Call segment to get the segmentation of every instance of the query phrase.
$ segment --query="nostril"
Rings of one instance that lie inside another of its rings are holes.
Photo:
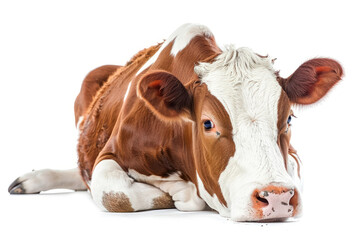
[[[257,201],[260,201],[258,202],[263,204],[261,204],[262,206],[263,207],[269,205],[269,204],[268,200],[264,198],[266,195],[261,194],[257,193],[259,194],[256,194],[256,197]]]
[[[299,201],[299,196],[297,190],[295,190],[297,189],[293,190],[292,197],[290,198],[289,205],[293,206],[294,210],[294,215],[297,213],[297,209]]]

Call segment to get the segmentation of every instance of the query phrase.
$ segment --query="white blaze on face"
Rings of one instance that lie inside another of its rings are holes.
[[[195,69],[203,83],[207,84],[209,90],[223,105],[229,114],[233,129],[233,140],[235,144],[235,155],[230,158],[227,166],[220,176],[219,183],[223,194],[228,206],[230,216],[235,220],[249,219],[251,215],[250,194],[258,187],[263,187],[271,183],[280,183],[284,186],[291,186],[292,182],[286,171],[283,158],[277,144],[278,128],[277,130],[278,104],[281,92],[281,88],[276,79],[272,65],[269,59],[260,57],[247,48],[236,49],[232,46],[228,46],[224,51],[213,63],[201,63]],[[218,204],[218,200],[203,192],[206,201],[213,202],[214,206],[226,208]],[[216,210],[226,212],[225,208]]]

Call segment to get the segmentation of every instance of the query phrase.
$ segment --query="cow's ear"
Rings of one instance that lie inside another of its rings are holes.
[[[189,93],[182,83],[173,75],[171,73],[164,71],[154,71],[144,75],[140,80],[137,86],[137,93],[139,98],[143,99],[147,107],[158,116],[161,118],[172,119],[177,119],[180,117],[190,118],[190,114],[192,106],[192,99]]]
[[[279,77],[279,82],[282,87],[287,94],[291,102],[302,105],[312,104],[322,98],[341,78],[343,74],[342,68],[340,64],[334,60],[326,58],[316,58],[308,61],[302,64],[291,76],[287,78],[283,78]]]

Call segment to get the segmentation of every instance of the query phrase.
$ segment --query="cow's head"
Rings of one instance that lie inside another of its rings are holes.
[[[199,79],[185,86],[172,74],[162,71],[150,72],[140,80],[138,91],[149,107],[162,119],[181,119],[193,122],[193,152],[196,170],[196,178],[194,182],[197,186],[200,195],[210,207],[216,210],[222,215],[237,221],[254,221],[268,219],[281,219],[301,215],[301,188],[300,161],[290,144],[292,105],[312,104],[322,98],[342,77],[342,68],[336,61],[323,58],[313,59],[303,63],[289,78],[281,78],[273,68],[271,60],[260,56],[246,48],[236,49],[230,46],[219,55],[210,63],[201,63],[194,67]]]

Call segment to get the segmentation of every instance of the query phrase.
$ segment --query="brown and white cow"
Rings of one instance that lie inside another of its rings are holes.
[[[78,146],[78,168],[66,171],[46,170],[35,171],[18,178],[9,188],[9,193],[33,193],[55,188],[68,188],[78,190],[89,189],[96,204],[105,211],[124,212],[175,207],[182,211],[202,210],[208,205],[223,216],[239,221],[277,220],[300,215],[302,207],[301,198],[302,185],[301,178],[301,163],[290,143],[291,130],[290,123],[292,113],[291,106],[311,104],[319,100],[342,78],[342,68],[336,61],[325,58],[312,59],[304,63],[289,78],[281,78],[273,68],[271,59],[259,55],[247,48],[236,48],[232,45],[220,50],[213,35],[206,26],[186,24],[175,31],[165,42],[139,52],[124,66],[104,66],[94,70],[86,77],[75,103],[75,116],[80,132]]]

